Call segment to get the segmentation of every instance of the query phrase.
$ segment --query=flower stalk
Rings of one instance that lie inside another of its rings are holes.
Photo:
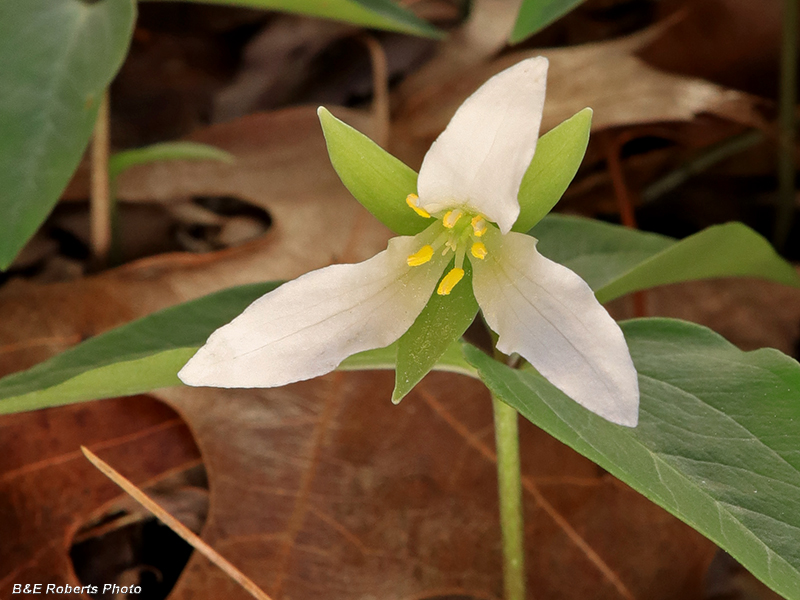
[[[524,600],[526,592],[524,545],[525,534],[523,513],[518,425],[518,414],[516,410],[492,395],[494,419],[499,501],[499,509],[502,540],[504,587],[504,600]]]

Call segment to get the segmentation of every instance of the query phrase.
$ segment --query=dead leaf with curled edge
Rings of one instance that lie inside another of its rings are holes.
[[[176,472],[199,464],[200,458],[190,433],[179,417],[164,404],[143,396],[88,403],[0,417],[0,540],[0,598],[12,598],[13,584],[48,584],[80,586],[70,559],[70,545],[80,527],[108,513],[120,495],[118,488],[86,461],[79,449],[80,444],[87,445],[108,460],[117,464],[124,473],[142,486],[153,484]]]
[[[196,437],[209,474],[212,507],[202,537],[274,598],[348,600],[366,597],[392,599],[451,597],[492,599],[501,597],[502,575],[490,399],[482,385],[468,378],[447,374],[430,375],[399,407],[388,402],[393,378],[389,373],[339,373],[272,390],[203,390],[175,388],[157,393],[180,413]],[[523,423],[522,434],[529,583],[532,595],[539,598],[612,599],[631,597],[653,600],[702,598],[702,579],[716,547],[712,543],[529,423]],[[194,554],[170,598],[174,599],[248,598],[245,593],[202,557]],[[605,564],[606,574],[588,557],[587,548]]]
[[[550,62],[542,131],[546,131],[588,106],[594,110],[592,128],[594,132],[611,128],[661,122],[691,121],[700,113],[708,113],[748,125],[762,125],[762,120],[755,108],[758,101],[752,96],[698,79],[659,71],[636,56],[635,52],[661,33],[663,25],[657,26],[623,39],[562,48],[529,50],[507,54],[483,65],[474,66],[467,71],[457,71],[436,86],[430,85],[407,97],[393,115],[398,153],[414,164],[418,163],[431,143],[445,127],[459,105],[484,82],[495,74],[524,59],[538,55],[546,56]]]
[[[241,246],[205,255],[178,253],[152,257],[76,281],[41,285],[19,279],[10,281],[0,289],[0,375],[24,369],[91,336],[122,323],[166,307],[236,285],[261,281],[288,279],[335,262],[359,262],[384,249],[391,232],[370,215],[344,188],[331,166],[315,110],[311,106],[249,116],[198,132],[190,139],[216,146],[232,153],[237,159],[235,164],[178,161],[131,168],[120,178],[118,195],[123,201],[172,203],[193,196],[233,196],[263,208],[271,214],[272,224],[264,236]],[[342,117],[366,130],[364,117],[355,111],[339,110]],[[71,194],[81,196],[81,180],[74,181]]]
[[[77,448],[85,443],[112,465],[141,486],[198,462],[195,437],[209,477],[210,511],[201,536],[274,598],[349,600],[366,597],[391,599],[454,596],[491,600],[500,597],[502,576],[490,405],[486,390],[471,379],[447,374],[433,374],[399,407],[388,402],[393,378],[389,373],[336,373],[319,379],[272,390],[206,390],[175,388],[157,394],[180,413],[183,420],[152,398],[140,396],[3,416],[0,461],[0,528],[5,543],[0,548],[0,594],[17,583],[94,584],[76,579],[68,552],[78,528],[115,507],[128,504],[114,485],[87,463]],[[701,598],[702,579],[715,547],[704,538],[541,431],[523,421],[522,441],[530,587],[540,597],[615,599],[629,597],[653,599]],[[194,553],[169,599],[244,599],[250,597],[207,560]],[[605,574],[576,541],[578,537],[605,565]]]

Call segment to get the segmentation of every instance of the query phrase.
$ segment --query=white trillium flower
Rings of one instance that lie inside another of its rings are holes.
[[[464,275],[464,260],[471,261],[473,292],[488,325],[498,334],[497,349],[507,354],[518,353],[560,390],[591,411],[615,423],[628,426],[637,425],[639,396],[637,376],[621,329],[598,302],[589,286],[574,272],[538,254],[535,237],[510,231],[520,212],[517,196],[521,180],[534,155],[545,98],[547,59],[528,59],[494,76],[465,101],[425,156],[418,178],[418,194],[407,197],[409,208],[433,224],[417,235],[392,238],[386,250],[361,263],[333,265],[306,274],[261,297],[229,324],[217,330],[178,375],[188,385],[227,387],[275,387],[311,378],[333,371],[345,358],[362,351],[384,347],[398,340],[416,320],[433,293],[448,295]]]

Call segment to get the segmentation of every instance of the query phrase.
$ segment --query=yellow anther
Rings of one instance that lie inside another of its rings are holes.
[[[473,230],[474,234],[479,237],[483,236],[486,232],[488,227],[486,221],[481,215],[477,215],[472,218],[471,223]]]
[[[474,242],[471,248],[471,253],[474,257],[482,260],[486,257],[488,253],[485,245],[481,242]]]
[[[431,215],[425,210],[419,206],[419,197],[415,194],[409,194],[406,199],[406,202],[410,208],[411,208],[420,216],[424,218],[431,218]]]
[[[464,276],[464,270],[460,268],[452,268],[442,279],[438,287],[437,292],[440,295],[449,295],[455,286]]]
[[[408,256],[407,259],[407,264],[410,266],[419,266],[426,263],[431,260],[435,249],[430,245],[425,245],[417,252]]]
[[[463,214],[461,210],[455,209],[447,212],[444,216],[442,220],[444,227],[451,229],[455,226],[457,222]]]

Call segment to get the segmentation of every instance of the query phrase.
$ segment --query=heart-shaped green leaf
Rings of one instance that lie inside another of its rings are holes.
[[[10,0],[0,3],[0,149],[0,212],[0,269],[7,268],[53,207],[77,166],[90,138],[102,95],[122,63],[127,51],[135,19],[135,3],[131,0],[100,0],[93,2],[82,0]]]

